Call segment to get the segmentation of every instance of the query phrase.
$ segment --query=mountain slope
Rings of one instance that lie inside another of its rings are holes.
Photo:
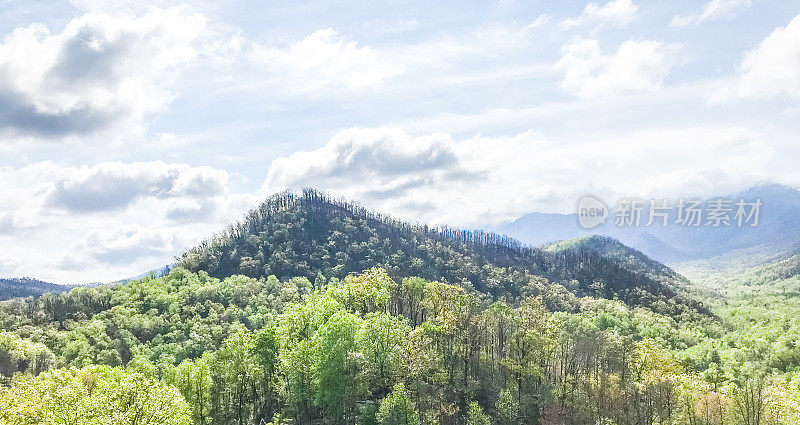
[[[611,219],[600,225],[591,229],[584,229],[579,226],[577,214],[538,213],[534,212],[526,214],[512,222],[498,227],[497,231],[529,244],[536,245],[541,245],[564,240],[590,236],[603,236],[613,238],[644,253],[648,256],[664,262],[682,261],[690,258],[688,254],[666,243],[651,233],[651,228],[637,228],[617,227]]]
[[[44,293],[50,292],[55,293],[59,293],[67,291],[73,288],[72,286],[55,284],[42,281],[25,277],[27,278],[16,278],[6,279],[0,278],[0,300],[5,300],[18,297],[38,296]]]
[[[544,245],[544,249],[550,252],[560,252],[577,249],[596,251],[606,257],[614,259],[627,269],[651,276],[655,279],[665,279],[669,281],[677,281],[688,283],[686,279],[664,264],[650,258],[643,253],[627,246],[614,238],[598,235],[574,238],[569,240],[556,242]]]
[[[303,275],[313,282],[318,276],[341,279],[350,274],[374,267],[383,267],[394,277],[415,276],[457,284],[480,293],[489,298],[513,300],[526,295],[541,295],[550,309],[575,310],[575,297],[590,295],[621,299],[633,306],[645,306],[663,314],[698,317],[711,315],[707,309],[686,294],[680,277],[666,267],[618,243],[608,240],[579,243],[556,250],[527,247],[508,237],[483,232],[433,228],[401,222],[350,203],[333,200],[316,191],[306,190],[301,195],[288,192],[275,195],[251,212],[240,222],[183,255],[180,265],[192,271],[204,270],[214,277],[242,274],[254,277],[276,276],[283,279]]]

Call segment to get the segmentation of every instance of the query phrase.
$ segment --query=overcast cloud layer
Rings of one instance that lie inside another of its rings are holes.
[[[517,1],[432,3],[396,6],[365,3],[315,2],[268,7],[258,2],[102,2],[91,0],[28,2],[13,0],[0,3],[0,191],[0,277],[25,275],[58,282],[112,281],[170,263],[183,249],[215,232],[272,193],[312,185],[402,218],[436,224],[483,227],[511,220],[529,211],[570,212],[579,196],[590,193],[609,199],[624,196],[658,197],[707,196],[739,190],[765,179],[800,186],[798,131],[800,127],[800,6],[781,1],[711,0],[707,2],[569,1],[550,5]]]

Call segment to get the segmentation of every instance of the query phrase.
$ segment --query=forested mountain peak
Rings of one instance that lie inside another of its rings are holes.
[[[687,280],[668,266],[649,257],[641,251],[626,245],[618,240],[608,236],[596,235],[590,235],[547,244],[542,247],[550,252],[559,252],[569,250],[587,250],[600,252],[604,255],[615,259],[629,269],[637,271],[654,276],[660,276],[687,284]]]
[[[301,192],[284,192],[271,196],[237,223],[185,253],[179,264],[192,271],[203,270],[218,278],[239,274],[260,278],[274,275],[281,279],[304,275],[311,282],[343,277],[375,267],[382,267],[394,278],[414,276],[461,285],[487,299],[517,300],[529,295],[541,295],[549,309],[571,311],[577,308],[576,297],[587,296],[621,300],[633,306],[643,306],[677,318],[684,315],[693,317],[710,315],[707,309],[684,291],[683,279],[669,268],[610,238],[589,238],[556,249],[527,246],[509,237],[486,232],[411,224],[367,209],[355,203],[332,198],[323,192],[307,189]]]

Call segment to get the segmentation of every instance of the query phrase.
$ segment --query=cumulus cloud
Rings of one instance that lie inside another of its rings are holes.
[[[155,9],[140,17],[90,13],[69,21],[61,32],[53,32],[40,23],[16,29],[5,37],[0,44],[0,132],[41,136],[57,136],[86,134],[118,125],[137,125],[145,114],[163,110],[173,97],[167,87],[171,71],[194,57],[196,53],[192,43],[205,27],[202,15],[188,13],[179,7],[167,10]]]
[[[133,163],[106,162],[90,167],[68,167],[49,162],[35,163],[21,168],[0,167],[0,178],[5,184],[0,186],[0,195],[6,202],[0,206],[0,234],[17,234],[21,232],[45,231],[52,226],[64,227],[77,226],[94,222],[88,215],[109,214],[116,219],[131,211],[142,211],[151,219],[171,219],[179,221],[211,221],[218,213],[228,218],[227,206],[224,200],[227,196],[228,176],[227,172],[209,167],[194,167],[184,164],[171,164],[156,161]]]
[[[664,78],[669,72],[672,65],[671,55],[675,48],[656,41],[643,41],[639,42],[631,40],[622,43],[615,54],[604,54],[596,39],[574,41],[563,46],[561,58],[555,63],[555,69],[563,73],[564,77],[561,82],[561,87],[566,91],[572,92],[583,98],[607,97],[621,94],[644,91],[655,91],[661,88]]]
[[[63,166],[49,161],[35,163],[21,167],[0,167],[0,197],[5,201],[0,207],[0,246],[13,247],[14,267],[14,275],[30,275],[61,283],[108,281],[136,274],[168,263],[185,248],[243,214],[256,201],[251,195],[229,194],[227,172],[215,168],[157,161],[131,163],[107,162],[88,167]]]
[[[764,166],[771,156],[771,150],[759,134],[744,128],[699,128],[684,130],[647,132],[616,139],[568,143],[553,143],[540,134],[530,131],[509,137],[475,137],[457,141],[446,133],[412,137],[397,129],[350,129],[336,135],[323,147],[276,160],[271,164],[262,191],[266,193],[306,186],[326,189],[336,194],[359,200],[380,211],[389,211],[404,218],[436,223],[470,225],[511,219],[530,211],[570,211],[576,198],[587,193],[612,196],[664,196],[711,195],[719,191],[738,189],[761,178]]]
[[[349,89],[360,89],[376,87],[388,79],[404,72],[403,66],[394,58],[384,53],[348,40],[331,28],[316,31],[301,40],[283,46],[253,45],[251,53],[251,59],[264,65],[269,71],[282,77],[296,91],[305,93],[331,87],[341,87]]]
[[[712,101],[721,101],[736,97],[743,98],[764,98],[784,94],[797,99],[800,98],[800,15],[796,15],[786,27],[778,27],[760,43],[758,47],[746,53],[741,64],[741,68],[733,83],[723,89],[712,97]]]
[[[219,198],[179,198],[170,202],[165,214],[167,219],[179,222],[191,222],[201,220],[207,220],[213,217],[215,213],[224,208]]]
[[[452,141],[448,135],[438,134],[417,138],[413,138],[396,129],[381,128],[372,130],[360,129],[346,130],[336,135],[322,148],[312,151],[302,151],[285,158],[276,159],[268,171],[266,184],[269,188],[276,185],[294,187],[302,185],[333,184],[346,184],[353,181],[370,182],[369,190],[375,193],[391,192],[420,186],[434,180],[445,179],[452,174],[461,175],[466,171],[459,169]]]
[[[561,25],[566,28],[590,24],[601,26],[607,25],[612,26],[621,27],[629,24],[637,18],[638,6],[630,0],[613,0],[601,6],[597,3],[591,2],[586,5],[582,13],[577,17],[564,20]]]
[[[671,22],[671,26],[683,26],[699,24],[706,22],[735,17],[740,12],[747,9],[751,6],[751,0],[710,0],[704,7],[702,11],[691,13],[687,15],[675,15]]]
[[[66,255],[62,261],[64,268],[71,270],[83,270],[95,264],[110,265],[128,264],[133,260],[139,260],[150,257],[163,257],[175,251],[172,233],[166,230],[140,226],[141,225],[126,225],[118,228],[105,228],[93,229],[80,241],[72,247],[72,253]]]
[[[125,163],[115,162],[103,163],[90,167],[74,168],[53,182],[53,186],[48,196],[49,203],[54,206],[61,207],[74,212],[91,212],[123,208],[140,198],[149,197],[162,198],[209,198],[223,194],[227,186],[228,174],[224,171],[208,167],[193,167],[183,164],[169,164],[157,161],[153,162]]]

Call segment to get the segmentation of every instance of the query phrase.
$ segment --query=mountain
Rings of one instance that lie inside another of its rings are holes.
[[[110,285],[117,284],[122,284],[141,279],[148,277],[153,278],[157,278],[162,277],[168,275],[171,270],[175,267],[175,264],[170,264],[154,269],[153,269],[135,276],[117,280],[109,283]]]
[[[669,262],[685,260],[689,258],[686,253],[664,242],[647,230],[616,226],[611,219],[596,227],[589,229],[584,229],[579,225],[577,214],[540,213],[535,212],[524,215],[512,222],[499,226],[496,231],[532,245],[540,245],[575,238],[590,236],[604,236],[616,239],[627,245],[643,252],[647,255],[660,261]]]
[[[7,300],[12,298],[34,296],[38,296],[44,293],[52,292],[53,293],[60,293],[68,291],[74,286],[49,283],[34,279],[25,277],[26,278],[9,278],[11,279],[0,278],[0,300]]]
[[[595,251],[608,258],[613,259],[626,269],[658,278],[686,282],[685,278],[677,273],[669,267],[657,261],[650,258],[643,253],[627,246],[613,238],[601,236],[587,236],[543,245],[544,250],[558,253],[578,249],[586,251]]]
[[[530,244],[540,244],[573,238],[577,236],[600,235],[613,237],[657,260],[672,264],[695,260],[706,259],[738,251],[759,252],[772,258],[800,247],[800,229],[797,225],[800,220],[800,191],[787,186],[773,183],[764,183],[735,194],[719,197],[735,201],[741,199],[749,201],[760,200],[762,205],[757,226],[711,226],[687,227],[676,224],[674,211],[669,217],[668,226],[617,227],[612,219],[597,227],[587,230],[580,227],[576,214],[555,214],[533,213],[526,214],[514,221],[500,226],[497,231]],[[646,208],[642,217],[647,216]]]
[[[547,213],[532,212],[522,216],[514,221],[501,226],[497,229],[498,231],[530,244],[537,245],[579,237],[606,233],[581,228],[578,223],[577,214],[569,214]]]
[[[285,192],[273,196],[251,211],[243,220],[185,253],[178,264],[192,271],[204,270],[217,279],[239,274],[260,278],[274,275],[281,279],[304,275],[311,282],[333,278],[342,279],[347,275],[375,267],[384,268],[395,278],[414,276],[461,285],[488,298],[513,300],[526,295],[541,295],[549,309],[571,311],[577,307],[576,297],[591,296],[622,300],[633,306],[643,306],[673,317],[709,317],[709,311],[687,293],[684,279],[667,267],[609,238],[580,239],[571,244],[549,249],[530,247],[506,236],[483,232],[413,225],[368,210],[355,204],[332,199],[315,190],[306,190],[299,194]]]

